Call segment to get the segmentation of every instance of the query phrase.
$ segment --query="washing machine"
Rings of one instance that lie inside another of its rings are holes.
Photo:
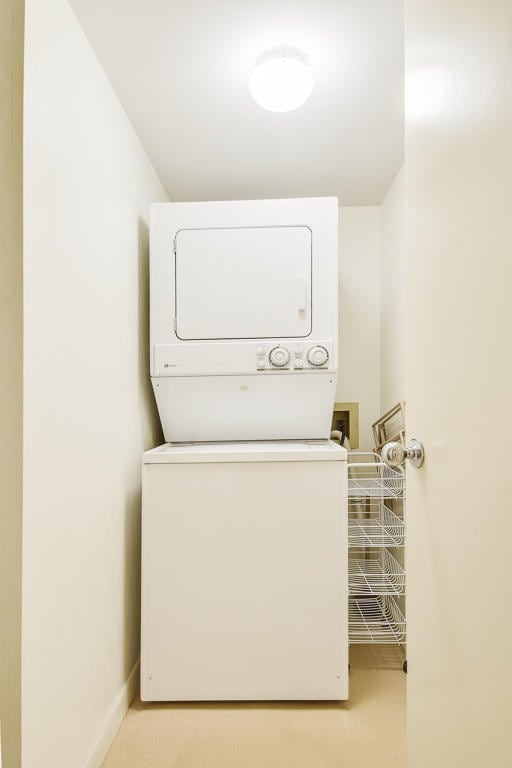
[[[234,700],[342,700],[348,698],[347,535],[346,497],[347,493],[346,450],[329,440],[165,445],[143,454],[141,699],[145,701]]]
[[[150,373],[166,444],[143,455],[141,697],[147,701],[306,699],[346,699],[348,692],[346,451],[329,440],[338,366],[338,206],[336,198],[161,204],[152,207],[150,234]]]

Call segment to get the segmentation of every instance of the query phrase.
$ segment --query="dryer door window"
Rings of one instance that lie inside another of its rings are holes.
[[[179,230],[176,237],[176,332],[178,337],[185,340],[268,338],[283,337],[306,337],[311,333],[312,257],[311,231],[307,226],[271,227]]]

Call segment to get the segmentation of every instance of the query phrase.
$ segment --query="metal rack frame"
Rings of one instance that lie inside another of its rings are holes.
[[[377,453],[350,452],[348,464],[349,591],[349,640],[351,644],[366,643],[397,643],[404,646],[406,639],[406,619],[400,603],[406,592],[405,569],[393,551],[403,551],[406,538],[405,507],[405,475],[401,469],[393,469],[384,464]]]

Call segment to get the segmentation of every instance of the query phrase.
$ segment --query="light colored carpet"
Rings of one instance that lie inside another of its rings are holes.
[[[134,702],[120,728],[103,764],[103,768],[406,768],[405,735],[405,692],[406,676],[402,670],[402,655],[398,648],[387,646],[356,646],[351,648],[350,701],[345,703],[217,703],[143,704],[138,700]]]

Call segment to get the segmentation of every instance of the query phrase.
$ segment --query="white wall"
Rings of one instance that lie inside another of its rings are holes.
[[[127,681],[138,658],[140,453],[161,439],[148,377],[147,307],[147,228],[150,202],[167,199],[164,190],[66,0],[27,0],[25,122],[25,272],[24,523],[22,688],[23,768],[71,768],[96,765],[124,710]]]
[[[336,401],[358,401],[360,405],[360,449],[370,449],[373,445],[371,425],[380,415],[380,265],[381,210],[379,206],[345,207],[340,209],[339,342],[339,371]]]
[[[20,761],[21,677],[20,645],[21,637],[21,542],[22,520],[22,396],[23,354],[22,181],[23,30],[24,0],[7,0],[2,6],[2,22],[0,26],[0,318],[0,709],[1,749],[4,768],[18,768]]]
[[[405,221],[404,210],[404,171],[403,166],[395,178],[383,202],[381,209],[381,335],[380,339],[381,361],[380,371],[381,393],[381,413],[387,411],[396,403],[405,398],[404,363],[404,339],[405,327],[404,304],[404,275],[405,265],[404,232]]]

